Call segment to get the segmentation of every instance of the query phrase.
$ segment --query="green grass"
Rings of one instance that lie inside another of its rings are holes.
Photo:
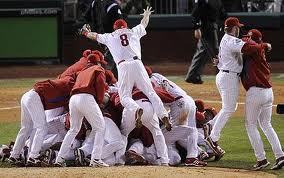
[[[226,152],[225,156],[221,160],[217,162],[210,162],[208,166],[217,167],[236,168],[245,169],[249,169],[256,161],[253,151],[250,145],[244,124],[244,117],[232,117],[228,122],[222,132],[220,143],[222,147]],[[19,129],[20,123],[17,122],[3,123],[0,122],[0,144],[9,144],[10,141],[15,139],[16,136]],[[36,81],[43,80],[41,79],[13,79],[9,80],[0,80],[0,89],[7,88],[31,88]],[[273,115],[272,123],[277,133],[282,144],[284,144],[284,115]],[[263,139],[265,146],[265,150],[267,154],[267,158],[273,165],[275,161],[270,145],[262,134]],[[273,75],[273,82],[280,84],[284,84],[284,80],[283,75]],[[280,177],[284,177],[284,169],[276,171],[265,169],[264,171],[278,175]],[[171,80],[179,84],[179,83],[183,82],[183,77],[177,76],[169,77]],[[203,78],[205,82],[215,83],[215,76],[207,76]],[[0,167],[6,167],[6,164],[0,163]]]

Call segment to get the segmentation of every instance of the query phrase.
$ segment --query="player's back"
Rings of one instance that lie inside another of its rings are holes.
[[[116,63],[117,63],[122,60],[129,60],[133,59],[133,57],[137,56],[140,60],[141,58],[141,51],[140,38],[146,34],[145,27],[140,24],[131,29],[126,28],[118,29],[111,33],[107,34],[99,34],[97,40],[101,43],[106,45],[109,49]]]

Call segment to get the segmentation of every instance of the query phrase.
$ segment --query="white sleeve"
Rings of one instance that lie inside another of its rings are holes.
[[[104,34],[97,34],[97,41],[102,44],[107,45],[109,39],[109,35],[111,34],[106,33]]]
[[[233,39],[230,44],[232,52],[241,53],[241,50],[245,43],[245,42],[240,39],[236,38],[237,39]]]
[[[145,34],[146,36],[147,31],[146,33],[145,27],[141,24],[138,25],[132,28],[132,31],[140,38],[144,36]]]

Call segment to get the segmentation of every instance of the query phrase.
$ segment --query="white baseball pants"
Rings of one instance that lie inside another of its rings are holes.
[[[113,165],[117,163],[121,163],[124,164],[123,156],[124,156],[126,145],[124,137],[121,133],[119,129],[116,125],[110,118],[106,117],[104,117],[106,126],[105,129],[104,145],[103,147],[101,159],[105,162],[110,165]],[[86,156],[92,153],[92,151],[94,143],[94,139],[89,136],[87,136],[81,147],[79,149],[83,151]],[[115,159],[110,159],[113,157]]]
[[[118,91],[122,105],[129,110],[131,110],[136,111],[139,107],[136,102],[132,99],[132,91],[134,86],[135,86],[143,92],[147,97],[153,105],[154,110],[160,119],[166,116],[167,116],[167,112],[165,109],[161,100],[154,90],[149,77],[145,69],[141,60],[135,60],[131,61],[125,61],[118,65]]]
[[[219,140],[221,132],[226,123],[233,113],[236,111],[237,107],[237,102],[239,94],[239,84],[240,86],[239,76],[235,73],[228,73],[220,71],[219,72],[216,77],[216,85],[220,94],[222,101],[222,108],[219,112],[214,118],[215,122],[211,133],[210,136],[214,142]]]
[[[246,120],[245,124],[249,139],[254,150],[255,155],[258,161],[266,159],[265,152],[263,144],[261,137],[257,128],[257,122],[267,138],[272,147],[272,149],[276,159],[280,157],[284,156],[280,142],[278,137],[271,124],[272,105],[273,101],[273,93],[272,88],[266,88],[251,87],[246,94]]]
[[[29,157],[33,158],[37,158],[41,149],[43,142],[44,138],[47,134],[46,119],[43,105],[39,96],[38,93],[33,90],[30,90],[23,95],[21,99],[21,128],[17,136],[13,150],[11,154],[12,157],[18,158],[24,146],[26,141],[31,134],[33,129],[36,129],[35,133],[31,147],[31,151]]]
[[[144,99],[141,99],[136,101],[136,102],[140,108],[141,107],[144,111],[141,120],[143,125],[145,126],[149,129],[153,136],[155,146],[157,150],[157,155],[160,159],[162,164],[163,163],[168,163],[168,158],[167,147],[166,145],[164,136],[159,126],[159,121],[157,116],[154,112],[153,107],[151,103]],[[135,110],[128,110],[128,108],[124,108],[122,116],[121,129],[121,133],[127,137],[130,132],[135,128]]]
[[[71,144],[80,130],[82,122],[84,116],[90,124],[93,130],[90,133],[90,138],[94,139],[94,143],[92,153],[91,159],[101,159],[102,152],[102,148],[104,143],[104,139],[105,123],[102,113],[96,101],[95,100],[93,95],[83,93],[74,95],[70,98],[69,106],[70,110],[70,129],[67,133],[64,139],[57,157],[55,162],[61,162],[63,157],[64,159],[67,153],[71,146]]]

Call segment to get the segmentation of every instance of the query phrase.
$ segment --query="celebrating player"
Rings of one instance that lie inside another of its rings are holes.
[[[90,31],[85,24],[81,30],[81,34],[91,39],[99,42],[106,45],[109,49],[116,63],[118,70],[118,78],[119,96],[120,96],[122,105],[127,109],[136,111],[136,127],[139,128],[142,126],[141,121],[141,117],[143,113],[143,109],[133,100],[131,95],[134,84],[138,88],[144,93],[145,93],[153,105],[155,111],[160,119],[165,123],[166,127],[170,130],[170,125],[166,110],[165,109],[161,100],[155,92],[152,86],[149,78],[141,60],[141,53],[140,38],[147,34],[145,29],[148,24],[150,15],[154,11],[151,11],[151,7],[147,7],[143,14],[142,13],[143,17],[140,24],[131,29],[127,29],[127,24],[124,20],[120,19],[114,22],[114,32],[112,33],[99,34],[95,32],[90,32]]]
[[[272,85],[270,79],[270,66],[267,61],[265,55],[265,49],[271,50],[271,45],[267,43],[262,43],[262,36],[261,32],[255,29],[253,29],[248,32],[247,36],[257,43],[263,46],[258,52],[251,55],[244,55],[244,69],[241,77],[243,86],[247,90],[246,97],[245,114],[246,112],[246,122],[245,124],[249,139],[254,150],[255,155],[257,159],[257,163],[253,167],[254,170],[259,170],[266,167],[270,164],[266,159],[265,152],[262,140],[257,128],[257,123],[259,123],[260,127],[267,138],[272,147],[273,152],[276,158],[276,164],[270,169],[281,169],[284,164],[284,156],[279,139],[271,124],[271,120],[273,97]]]

